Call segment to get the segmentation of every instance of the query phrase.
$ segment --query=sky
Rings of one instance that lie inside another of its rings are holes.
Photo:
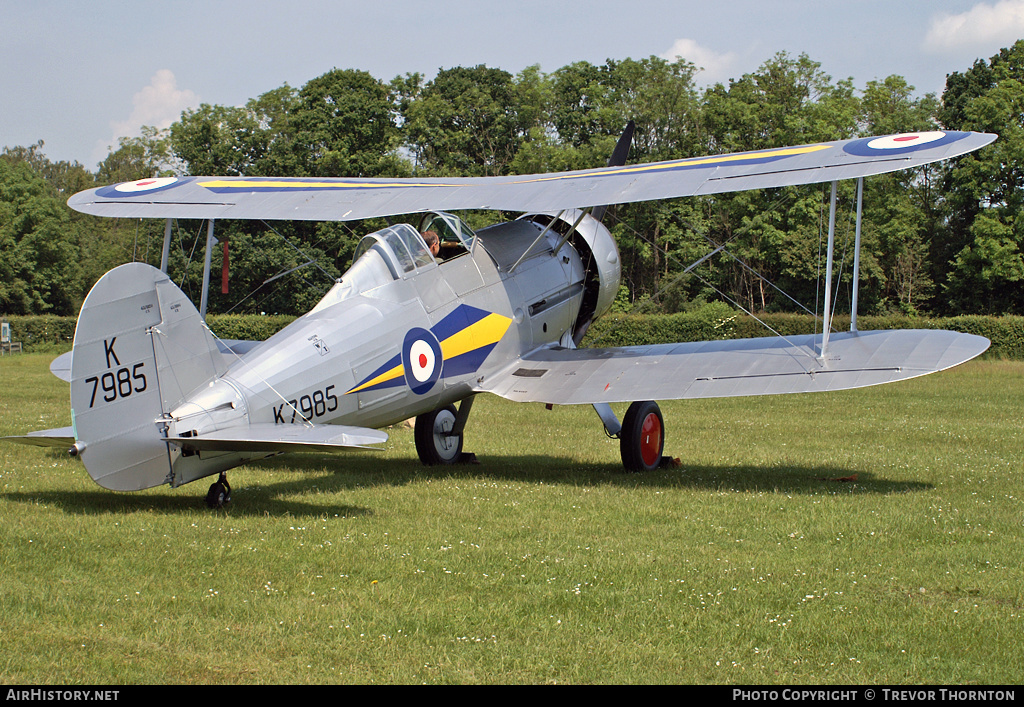
[[[0,0],[6,30],[0,48],[0,147],[26,146],[44,140],[43,153],[51,160],[77,161],[93,171],[120,137],[138,136],[142,125],[166,128],[186,110],[204,103],[236,106],[286,83],[296,88],[334,68],[364,70],[385,81],[415,71],[430,79],[439,69],[483,64],[515,73],[535,64],[548,73],[577,60],[599,64],[608,59],[681,56],[703,68],[697,79],[704,86],[748,74],[779,52],[807,55],[835,80],[852,78],[857,89],[895,73],[915,87],[915,95],[942,94],[947,73],[967,71],[977,58],[987,59],[1024,36],[1024,0],[634,0],[615,2],[608,0],[292,0],[176,0],[172,4],[116,0]]]

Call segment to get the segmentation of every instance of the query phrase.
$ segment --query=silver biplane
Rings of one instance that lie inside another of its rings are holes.
[[[831,280],[836,180],[863,177],[922,165],[979,149],[997,136],[965,132],[933,131],[626,166],[626,134],[607,167],[573,172],[508,177],[403,179],[207,177],[153,178],[76,193],[67,203],[77,211],[107,217],[168,219],[194,219],[209,220],[207,265],[214,223],[218,219],[343,220],[417,213],[417,223],[398,223],[365,236],[359,243],[351,266],[313,309],[264,342],[220,342],[207,327],[202,314],[166,276],[166,243],[163,269],[132,262],[107,272],[90,291],[79,314],[72,352],[54,363],[53,371],[70,382],[73,426],[6,439],[66,448],[81,458],[92,478],[104,488],[129,491],[168,484],[174,487],[220,473],[207,498],[213,507],[222,504],[230,491],[223,472],[238,465],[288,451],[374,447],[388,438],[378,429],[415,416],[416,451],[424,464],[452,464],[462,459],[463,432],[476,394],[489,392],[514,401],[593,405],[608,434],[619,439],[622,461],[627,470],[655,469],[662,461],[665,423],[655,400],[830,391],[897,381],[953,367],[980,354],[990,345],[983,337],[937,330],[856,331],[837,333],[830,332],[828,287],[823,334],[614,348],[576,348],[590,324],[608,310],[619,289],[620,260],[615,241],[600,219],[603,205],[822,182],[833,182],[826,283]],[[518,219],[473,231],[452,211],[486,209],[524,213]],[[436,258],[423,238],[429,230],[441,236]],[[631,402],[621,422],[609,404]]]

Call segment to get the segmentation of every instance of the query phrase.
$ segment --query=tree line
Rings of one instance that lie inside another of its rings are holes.
[[[533,173],[602,166],[628,120],[637,124],[629,161],[646,162],[899,132],[943,129],[994,132],[1001,138],[979,152],[951,161],[865,180],[859,303],[863,314],[1024,314],[1024,219],[1019,218],[1024,198],[1024,45],[1022,41],[949,76],[942,96],[920,95],[896,74],[855,89],[851,79],[833,80],[812,58],[779,53],[741,77],[700,90],[694,63],[657,58],[575,62],[547,74],[532,66],[517,74],[486,66],[442,68],[432,80],[410,73],[385,82],[361,70],[331,70],[298,88],[281,85],[239,106],[205,104],[185,112],[168,130],[144,129],[141,136],[121,139],[94,173],[77,163],[51,162],[41,143],[4,149],[0,156],[0,312],[7,314],[74,314],[93,282],[109,268],[130,260],[160,263],[163,222],[99,219],[72,212],[64,202],[73,192],[102,184],[171,175],[324,176],[478,176]],[[721,300],[750,311],[795,311],[821,298],[829,185],[813,185],[614,206],[604,218],[621,248],[624,278],[617,307],[648,312],[678,312]],[[211,287],[210,312],[297,314],[307,310],[347,267],[359,237],[386,224],[377,218],[363,223],[219,221],[216,235],[230,244],[230,292]],[[169,274],[191,294],[200,292],[205,228],[199,222],[177,221]],[[840,182],[837,234],[838,307],[849,297],[852,256],[854,182]],[[474,228],[496,221],[503,213],[463,214]],[[688,272],[687,267],[723,244],[723,249]],[[313,259],[313,265],[272,279]]]

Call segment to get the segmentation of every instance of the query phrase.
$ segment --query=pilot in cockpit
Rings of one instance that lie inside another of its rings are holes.
[[[438,256],[440,249],[440,240],[437,233],[432,230],[426,230],[422,235],[432,256],[434,257],[435,261],[439,263],[444,262]]]

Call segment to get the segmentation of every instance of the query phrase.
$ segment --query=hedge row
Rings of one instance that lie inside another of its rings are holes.
[[[43,315],[39,316],[17,316],[3,317],[10,323],[12,341],[22,341],[24,351],[51,351],[58,352],[70,350],[75,332],[76,318]],[[224,315],[209,315],[208,323],[217,336],[223,339],[252,340],[265,340],[295,319],[290,316]]]
[[[718,339],[752,338],[773,335],[766,325],[783,336],[821,332],[821,323],[809,315],[787,314],[767,314],[759,316],[764,325],[749,316],[738,314],[725,305],[711,304],[691,312],[667,315],[614,314],[604,317],[591,327],[584,342],[585,346],[618,346]],[[986,356],[998,358],[1024,360],[1024,316],[964,316],[948,318],[893,316],[858,316],[858,329],[947,329],[985,336],[993,342]],[[54,316],[13,316],[6,318],[11,324],[12,340],[21,341],[26,351],[62,351],[70,349],[74,334],[75,318]],[[213,331],[222,339],[265,340],[295,318],[286,316],[212,315],[207,319]],[[834,319],[833,330],[842,331],[849,329],[849,316]]]
[[[598,321],[589,329],[584,346],[618,346],[718,339],[734,339],[773,336],[773,331],[784,336],[819,333],[823,324],[810,315],[790,314],[761,314],[758,319],[737,313],[725,306],[709,305],[695,311],[670,315],[611,314]],[[857,330],[908,329],[945,329],[984,336],[993,342],[985,357],[1024,360],[1024,316],[991,316],[973,315],[942,318],[891,315],[887,316],[858,316]],[[833,318],[833,331],[848,331],[851,317],[846,315]]]

